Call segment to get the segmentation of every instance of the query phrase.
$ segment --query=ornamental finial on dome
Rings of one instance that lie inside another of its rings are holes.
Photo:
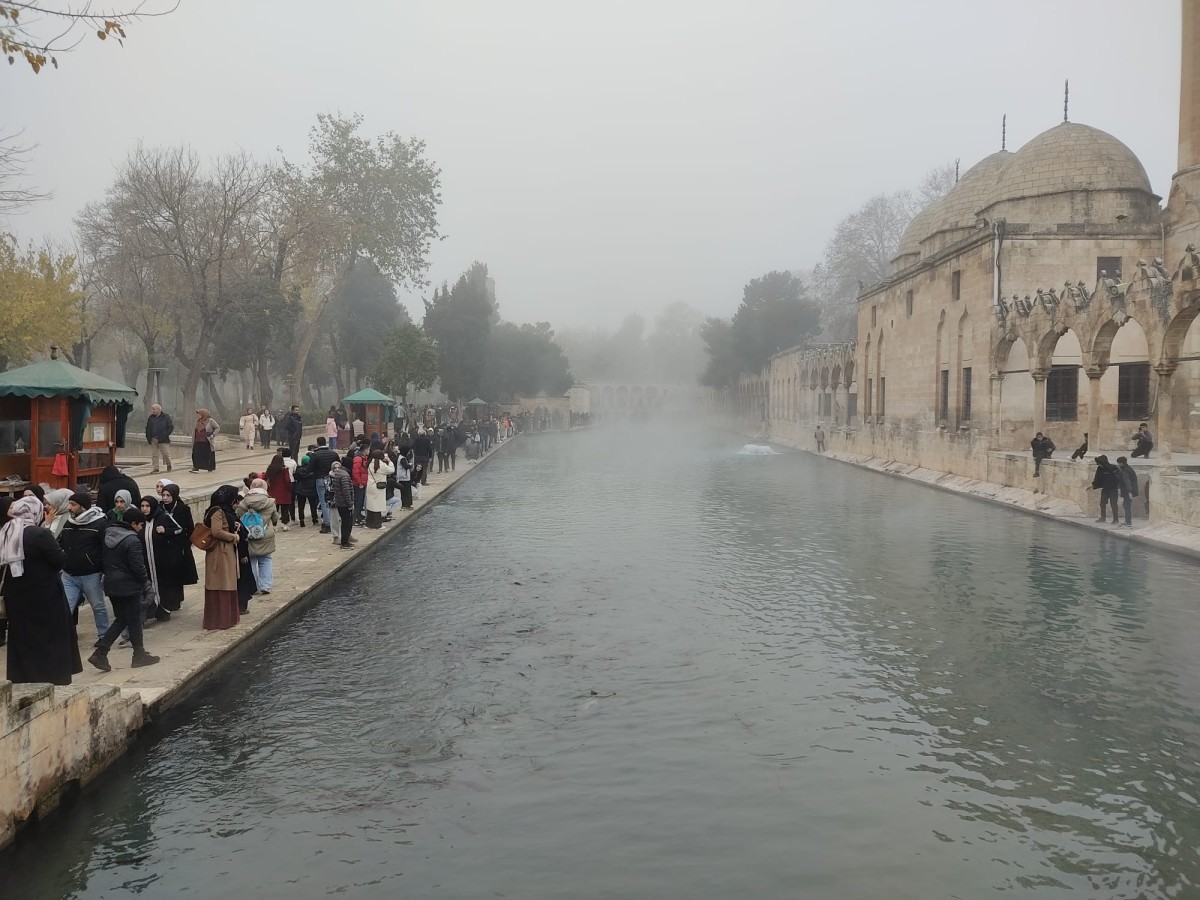
[[[1068,121],[1069,89],[1069,79],[1064,81],[1064,104],[1063,121],[1064,123]]]

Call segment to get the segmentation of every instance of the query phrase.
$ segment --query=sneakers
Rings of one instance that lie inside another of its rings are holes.
[[[133,653],[132,663],[132,667],[142,667],[155,664],[160,661],[160,657],[150,654],[144,649],[139,650],[135,649]]]
[[[290,529],[289,525],[284,524],[280,526],[280,530],[284,532],[286,532],[290,531]]]
[[[340,549],[345,550],[354,550],[353,546],[350,544],[339,544]]]
[[[1094,521],[1097,523],[1103,524],[1107,522],[1107,520],[1104,516],[1099,518]]]
[[[111,671],[111,666],[107,659],[107,652],[98,647],[88,658],[88,662],[96,668],[102,671],[107,672]]]
[[[319,534],[330,534],[332,529],[328,526],[321,526]]]

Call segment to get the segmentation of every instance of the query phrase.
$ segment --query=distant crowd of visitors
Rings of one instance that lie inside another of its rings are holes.
[[[131,646],[133,668],[160,662],[145,646],[145,627],[168,619],[183,605],[185,587],[204,581],[203,629],[214,630],[237,626],[254,595],[269,595],[274,586],[273,560],[278,533],[313,525],[345,551],[355,547],[355,527],[379,528],[413,506],[431,473],[455,470],[460,451],[467,460],[475,460],[521,427],[520,419],[504,415],[465,423],[452,410],[405,411],[392,436],[368,433],[359,417],[348,421],[343,410],[330,409],[330,429],[298,454],[302,424],[297,407],[284,416],[284,439],[264,470],[252,472],[239,483],[216,488],[201,519],[196,522],[176,483],[164,475],[145,496],[135,481],[112,465],[104,468],[94,492],[82,484],[74,491],[31,486],[18,498],[0,498],[0,645],[7,643],[7,677],[9,681],[66,684],[83,669],[77,634],[78,614],[85,599],[95,620],[97,638],[87,661],[98,670],[111,671],[109,656],[114,646]],[[152,449],[152,474],[171,470],[169,417],[155,404],[147,423],[146,438]],[[219,431],[207,410],[199,409],[193,436],[193,471],[215,469],[211,441]],[[275,423],[249,411],[254,427],[243,417],[240,435],[252,449],[251,434],[266,445],[277,439]]]

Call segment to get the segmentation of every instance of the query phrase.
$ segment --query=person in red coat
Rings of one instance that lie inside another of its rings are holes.
[[[280,514],[281,522],[280,531],[288,531],[290,523],[294,517],[294,500],[292,486],[292,476],[283,454],[291,453],[288,448],[281,448],[271,460],[264,475],[267,485],[268,494],[275,502]]]

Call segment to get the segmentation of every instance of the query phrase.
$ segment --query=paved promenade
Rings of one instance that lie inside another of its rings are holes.
[[[412,511],[397,511],[396,520],[380,529],[355,528],[353,534],[358,540],[353,552],[343,551],[333,543],[331,535],[319,533],[319,528],[291,526],[291,531],[277,533],[277,548],[273,557],[275,583],[268,597],[253,596],[248,612],[235,627],[222,631],[202,630],[204,560],[201,551],[194,551],[202,583],[187,588],[183,606],[166,623],[156,623],[146,629],[145,644],[148,651],[162,658],[157,665],[136,669],[130,667],[132,649],[114,645],[108,656],[113,671],[104,673],[85,662],[96,639],[93,615],[85,602],[80,610],[78,634],[85,670],[72,681],[77,685],[114,685],[125,694],[138,694],[150,714],[161,712],[202,683],[218,663],[240,646],[254,640],[256,633],[281,616],[294,604],[396,530],[407,526],[455,483],[502,450],[512,439],[494,447],[478,464],[459,458],[455,472],[431,475]],[[208,498],[219,484],[238,483],[250,472],[264,470],[274,451],[247,451],[243,449],[221,451],[216,472],[193,474],[178,466],[168,476],[181,486],[182,499]],[[146,493],[151,493],[155,482],[165,474],[151,475],[148,465],[126,468]],[[0,673],[6,663],[6,650],[0,647]]]

